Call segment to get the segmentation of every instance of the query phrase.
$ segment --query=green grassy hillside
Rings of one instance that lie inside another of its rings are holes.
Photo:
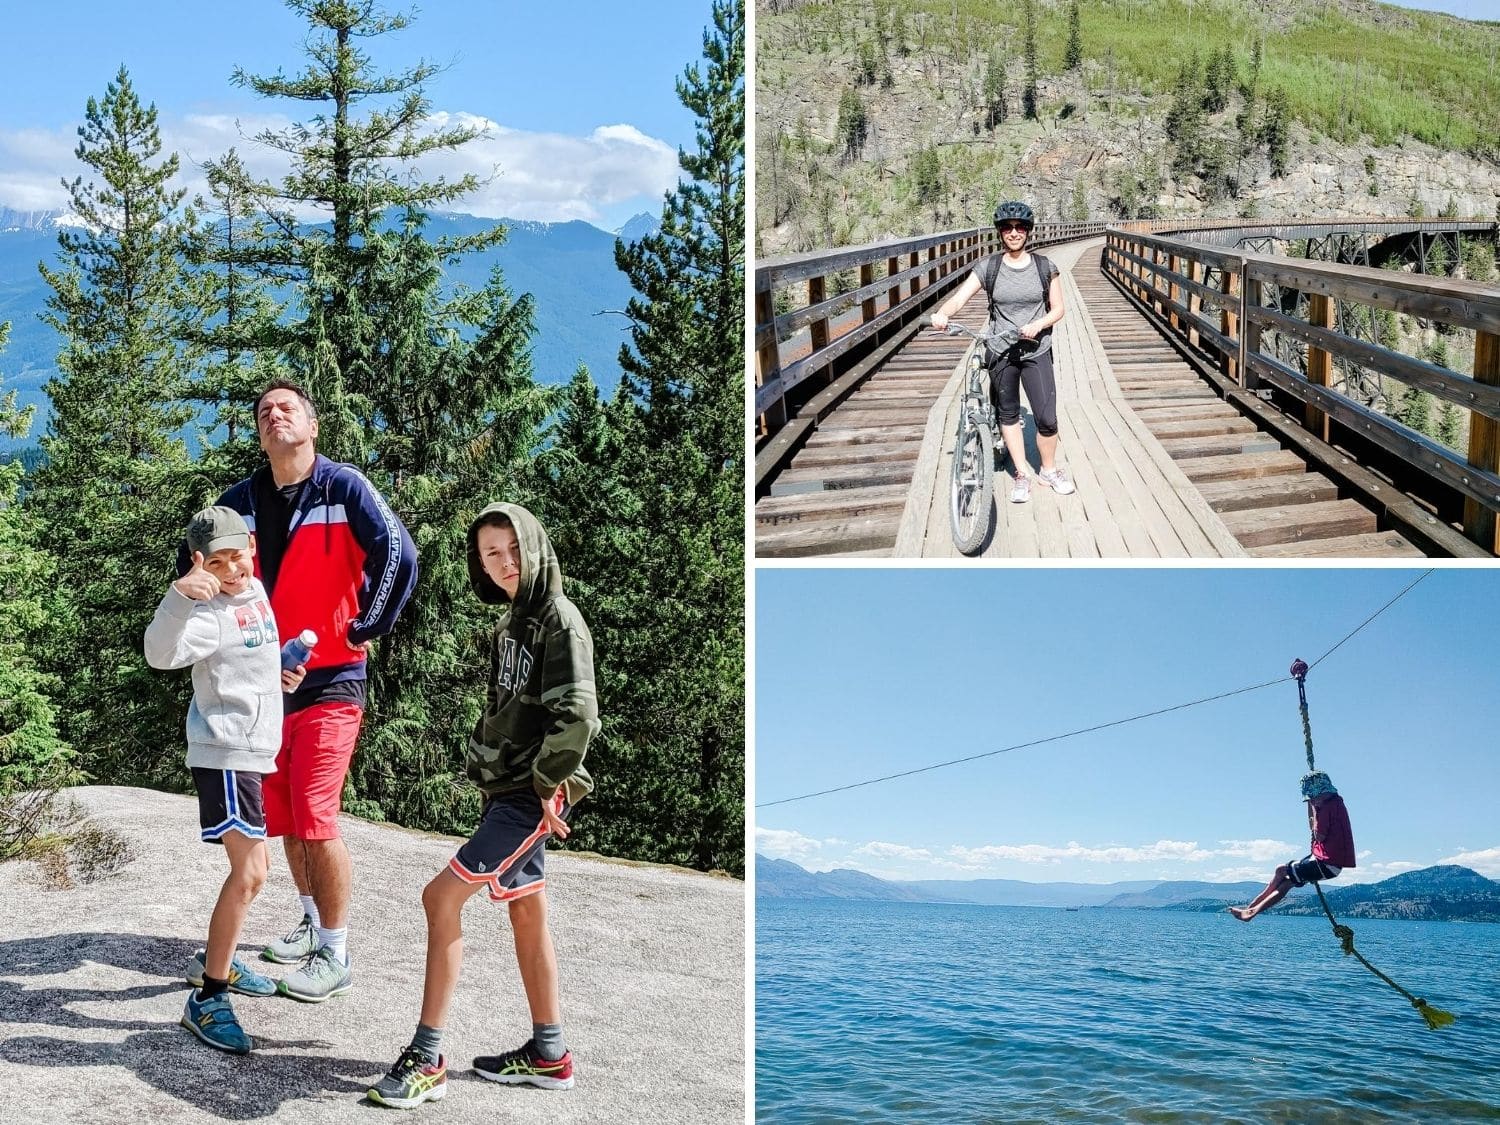
[[[1034,0],[1036,113],[1028,114],[1024,0],[772,0],[757,10],[757,225],[764,253],[777,253],[968,223],[1004,194],[1027,194],[1050,218],[1115,217],[1157,213],[1159,198],[1183,196],[1177,212],[1223,203],[1227,213],[1255,214],[1261,198],[1298,167],[1334,161],[1342,167],[1323,175],[1354,195],[1378,199],[1398,182],[1410,192],[1410,168],[1430,161],[1421,144],[1500,171],[1500,23],[1478,23],[1361,0],[1079,0],[1080,65],[1068,70],[1069,0]],[[1290,152],[1279,165],[1274,150],[1276,103],[1283,105]],[[1205,96],[1215,66],[1221,97]],[[1400,179],[1388,153],[1409,158]],[[1183,130],[1202,134],[1183,151]]]

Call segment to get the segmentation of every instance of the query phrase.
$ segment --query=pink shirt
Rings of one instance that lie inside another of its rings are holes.
[[[1314,858],[1345,868],[1356,867],[1356,858],[1351,826],[1347,810],[1342,797],[1334,794],[1315,798],[1309,801],[1313,811],[1313,825],[1311,851]]]

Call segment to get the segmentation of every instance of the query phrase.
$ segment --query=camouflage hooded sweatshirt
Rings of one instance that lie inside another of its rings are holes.
[[[528,510],[518,505],[497,502],[486,507],[471,525],[467,537],[467,570],[476,595],[485,604],[509,604],[507,593],[484,571],[478,551],[478,530],[487,516],[498,512],[508,517],[516,532],[521,558],[517,596],[494,630],[485,708],[468,743],[467,775],[488,797],[531,787],[540,797],[549,797],[565,782],[568,803],[575,804],[594,787],[582,764],[588,744],[600,728],[594,680],[592,639],[580,612],[563,594],[560,565],[544,529]]]

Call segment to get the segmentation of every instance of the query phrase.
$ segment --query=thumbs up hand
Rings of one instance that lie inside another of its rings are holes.
[[[194,552],[192,569],[173,583],[173,587],[184,596],[196,601],[206,601],[220,593],[220,582],[216,576],[204,568],[204,557],[201,552]]]

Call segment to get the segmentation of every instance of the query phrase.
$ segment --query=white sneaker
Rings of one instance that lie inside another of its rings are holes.
[[[1038,473],[1038,479],[1044,484],[1050,487],[1059,495],[1069,495],[1076,491],[1075,486],[1060,467],[1049,470],[1043,470]]]
[[[1026,503],[1030,497],[1030,476],[1024,473],[1019,473],[1013,479],[1013,485],[1010,497],[1011,503]]]

